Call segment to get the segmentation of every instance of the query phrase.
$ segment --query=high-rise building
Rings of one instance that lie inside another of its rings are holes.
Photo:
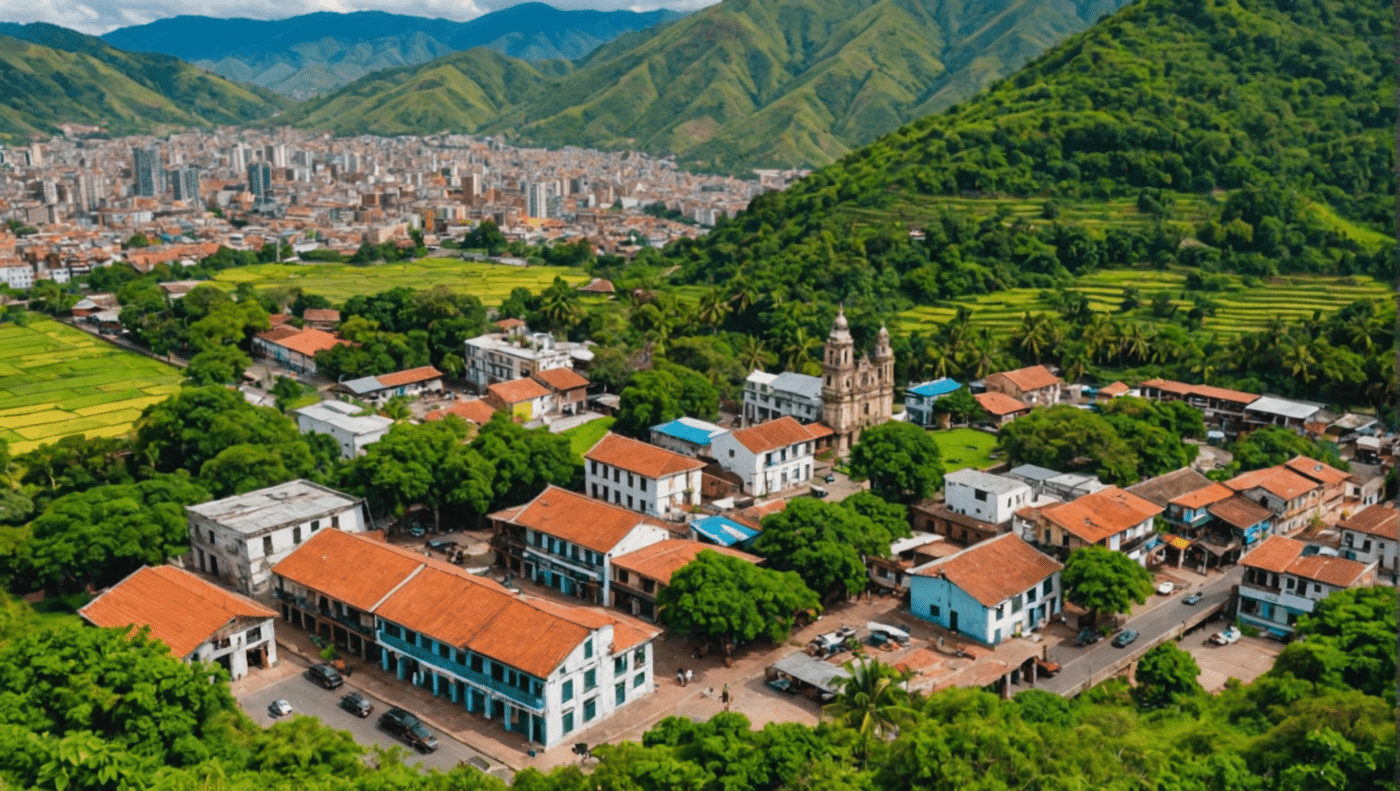
[[[272,167],[281,168],[285,168],[289,166],[289,156],[288,147],[284,144],[270,144],[264,147],[264,158]]]
[[[271,199],[271,166],[265,161],[249,163],[247,170],[248,191],[252,193],[259,202]]]
[[[479,175],[475,173],[468,173],[461,176],[461,191],[463,200],[469,202],[475,200],[481,193],[481,183]]]
[[[248,163],[248,150],[240,145],[236,145],[229,149],[229,165],[230,169],[237,173],[245,171]]]
[[[527,217],[540,219],[548,217],[548,195],[546,184],[542,182],[528,182],[525,187],[526,199],[526,209]]]
[[[163,194],[165,190],[165,175],[161,165],[160,149],[154,145],[146,148],[133,148],[133,178],[135,195],[145,197],[153,197]]]
[[[169,177],[173,188],[173,198],[178,201],[195,202],[200,201],[199,180],[199,169],[193,166],[186,166],[170,171]]]

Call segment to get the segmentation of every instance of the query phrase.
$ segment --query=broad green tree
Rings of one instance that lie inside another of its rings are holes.
[[[690,563],[673,574],[670,583],[657,594],[659,619],[677,634],[710,642],[745,644],[761,636],[775,643],[787,639],[798,612],[820,611],[819,599],[795,572],[783,572],[762,568],[739,558],[708,550],[702,552]]]
[[[1037,410],[1004,426],[998,434],[998,442],[1013,464],[1033,464],[1062,471],[1091,468],[1106,482],[1125,485],[1138,481],[1137,457],[1110,423],[1101,416],[1069,405],[1058,405]]]
[[[1153,577],[1145,568],[1123,553],[1111,551],[1099,544],[1078,548],[1070,554],[1062,574],[1062,579],[1069,601],[1090,610],[1093,621],[1097,625],[1100,613],[1120,614],[1129,612],[1133,603],[1143,604],[1153,591]]]
[[[235,345],[211,347],[194,355],[185,370],[185,380],[188,384],[198,387],[217,385],[235,384],[240,381],[245,370],[253,364],[250,356]]]
[[[928,432],[918,426],[900,421],[891,421],[865,430],[851,452],[850,473],[855,480],[870,480],[870,492],[890,502],[914,502],[928,498],[943,485],[944,467],[939,446]]]
[[[569,486],[582,471],[574,462],[569,440],[561,434],[551,433],[547,428],[527,429],[515,423],[505,413],[496,413],[486,425],[480,427],[470,446],[492,470],[489,504],[495,508],[523,503],[533,498],[550,485]]]
[[[795,571],[810,589],[824,595],[850,595],[864,591],[869,581],[863,558],[868,555],[887,556],[893,538],[910,535],[907,525],[890,519],[888,511],[875,509],[868,500],[863,499],[853,506],[810,498],[798,498],[791,501],[785,510],[765,517],[762,531],[752,544],[752,551],[768,559],[768,567],[782,571]],[[866,492],[861,495],[887,507],[885,502]],[[861,508],[878,515],[879,521],[861,513]]]
[[[1133,690],[1133,696],[1140,706],[1150,709],[1162,708],[1176,704],[1203,691],[1197,679],[1201,670],[1192,655],[1178,647],[1175,642],[1169,641],[1160,644],[1147,651],[1138,661],[1135,675],[1136,685]]]

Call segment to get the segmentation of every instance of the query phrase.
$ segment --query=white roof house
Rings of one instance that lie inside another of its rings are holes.
[[[343,458],[353,458],[363,452],[365,447],[383,437],[393,425],[393,420],[380,415],[356,415],[362,410],[355,405],[339,401],[326,401],[294,410],[301,433],[315,433],[328,435],[334,438],[341,449]]]

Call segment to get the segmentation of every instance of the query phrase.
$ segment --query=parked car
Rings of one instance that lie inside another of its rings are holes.
[[[1209,640],[1212,644],[1221,645],[1227,645],[1235,643],[1240,639],[1241,635],[1240,630],[1232,626],[1220,632],[1212,634]]]
[[[459,545],[455,540],[435,540],[429,541],[427,545],[430,549],[445,552],[454,549]]]
[[[835,482],[836,478],[834,474],[829,472],[825,475],[823,480],[827,483],[831,483]]]
[[[1076,640],[1075,645],[1080,647],[1093,644],[1097,642],[1102,638],[1102,634],[1097,629],[1084,629],[1079,632]]]
[[[341,708],[352,713],[361,718],[367,718],[373,711],[373,706],[360,692],[353,692],[342,697],[339,703]]]
[[[1194,605],[1201,601],[1203,597],[1202,593],[1198,591],[1189,594],[1183,599],[1183,603],[1187,605]]]
[[[321,663],[308,668],[307,677],[329,690],[337,689],[344,684],[342,676],[334,667],[326,663]]]
[[[293,713],[293,708],[287,700],[283,699],[278,699],[269,704],[268,709],[269,714],[274,718],[278,718]]]
[[[1173,593],[1175,589],[1174,583],[1167,581],[1158,585],[1156,592],[1161,595],[1169,595]]]
[[[423,538],[426,534],[426,530],[421,526],[415,524],[408,529],[410,536],[417,538]]]
[[[1139,637],[1139,633],[1135,630],[1131,629],[1124,629],[1113,638],[1112,643],[1114,647],[1122,648],[1134,642]]]
[[[421,723],[416,716],[402,709],[395,707],[382,714],[378,721],[379,726],[422,752],[433,752],[439,747],[436,739]]]

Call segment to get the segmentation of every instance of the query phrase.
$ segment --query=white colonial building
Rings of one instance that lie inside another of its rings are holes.
[[[585,454],[585,491],[591,496],[641,513],[663,518],[680,519],[688,507],[700,503],[702,461],[636,440],[609,432]]]
[[[815,431],[789,415],[782,418],[713,437],[711,445],[714,457],[724,469],[739,476],[746,494],[760,497],[811,482],[816,438],[829,435],[830,431]]]
[[[1023,482],[967,468],[954,471],[945,475],[945,502],[948,508],[958,514],[970,516],[991,524],[1003,524],[1011,520],[1015,512],[1032,501],[1034,497],[1030,487]]]

